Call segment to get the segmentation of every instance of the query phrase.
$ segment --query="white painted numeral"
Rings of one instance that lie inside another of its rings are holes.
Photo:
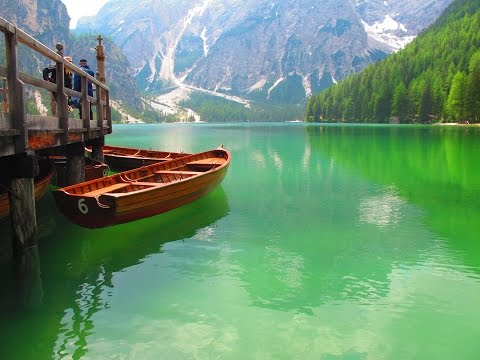
[[[88,208],[86,204],[85,203],[85,199],[83,198],[78,201],[78,207],[81,213],[83,214],[87,214],[88,212]]]

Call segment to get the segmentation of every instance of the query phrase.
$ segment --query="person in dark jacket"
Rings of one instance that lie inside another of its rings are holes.
[[[92,76],[93,77],[95,76],[94,72],[89,67],[86,59],[81,59],[79,62],[79,67],[88,74]],[[75,91],[81,92],[81,78],[78,74],[74,74],[73,82],[73,86]],[[87,92],[88,96],[93,96],[93,86],[91,82],[87,80]],[[78,105],[79,109],[80,118],[82,118],[82,108],[80,100]],[[90,111],[90,119],[93,119],[93,114],[92,110],[91,103],[89,103]]]
[[[51,82],[56,84],[56,64],[54,63],[49,66],[43,69],[42,74],[43,80]],[[65,66],[64,77],[64,87],[71,89],[72,87],[72,72]],[[50,103],[52,115],[55,116],[57,115],[57,96],[56,92],[51,92],[51,101]],[[69,55],[64,57],[67,61],[72,62],[72,59]]]

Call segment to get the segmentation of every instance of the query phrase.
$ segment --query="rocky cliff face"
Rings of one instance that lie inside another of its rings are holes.
[[[20,27],[25,31],[40,41],[48,46],[53,46],[57,42],[66,42],[68,37],[69,29],[69,24],[70,18],[64,5],[60,0],[0,0],[1,16],[7,20]]]
[[[137,85],[148,91],[155,91],[183,83],[195,87],[257,99],[270,99],[299,102],[312,92],[316,92],[394,51],[402,47],[438,17],[451,0],[279,0],[111,0],[102,8],[97,16],[81,19],[78,25],[79,30],[102,31],[116,42],[126,54],[136,71]]]
[[[97,43],[95,36],[88,36],[72,37],[69,28],[70,17],[64,4],[59,0],[0,0],[1,16],[44,44],[54,50],[57,42],[64,44],[65,55],[71,55],[76,62],[83,57],[87,57],[95,69],[95,54],[94,49]],[[125,56],[118,47],[111,41],[106,39],[104,43],[106,49],[107,59],[106,63],[107,83],[111,89],[111,98],[139,112],[143,107],[140,94],[135,84],[134,72]],[[38,74],[44,66],[48,65],[43,58],[39,59],[35,57],[27,49],[22,49],[20,56],[22,71]]]
[[[57,42],[63,43],[67,49],[69,46],[69,18],[65,5],[59,0],[21,0],[17,1],[5,0],[0,0],[0,7],[1,11],[0,15],[8,21],[19,27],[30,35],[46,45],[54,49]],[[37,73],[46,65],[43,60],[33,56],[31,52],[24,48],[19,48],[21,70],[32,73]],[[1,39],[3,44],[3,35]],[[3,53],[4,47],[1,48]]]
[[[316,1],[305,1],[299,2],[287,1],[275,3],[269,2],[258,3],[256,7],[219,35],[206,56],[200,59],[187,75],[186,81],[201,87],[217,91],[224,91],[261,98],[285,100],[299,100],[312,91],[316,91],[353,72],[360,70],[378,54],[377,49],[368,48],[366,34],[353,4],[347,0],[324,0],[320,3]]]

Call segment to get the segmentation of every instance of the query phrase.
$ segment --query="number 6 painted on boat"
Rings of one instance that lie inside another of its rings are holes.
[[[83,214],[87,214],[88,212],[88,208],[86,204],[85,203],[85,199],[83,198],[78,201],[78,207],[81,213]]]

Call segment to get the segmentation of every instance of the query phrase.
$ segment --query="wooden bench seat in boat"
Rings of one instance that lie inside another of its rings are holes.
[[[210,158],[206,158],[208,159],[204,159],[188,162],[187,165],[220,165],[225,163],[226,161],[226,159],[222,158],[216,158],[214,159]]]
[[[123,189],[129,186],[129,185],[133,186],[138,185],[136,186],[140,186],[155,187],[162,186],[166,185],[163,183],[149,182],[133,181],[131,182],[119,183],[115,184],[99,189],[88,192],[83,194],[83,195],[91,197],[91,196],[95,196],[113,192],[117,192],[118,190]]]
[[[82,194],[83,195],[87,196],[92,197],[106,193],[107,193],[121,189],[126,187],[130,184],[128,183],[117,183],[106,187],[95,190]]]
[[[170,170],[159,170],[161,171],[156,171],[153,173],[158,174],[186,174],[195,175],[200,173],[202,172],[192,171],[188,171]]]
[[[130,184],[134,186],[137,185],[153,187],[156,186],[162,186],[166,185],[164,183],[152,182],[133,181],[132,181]]]
[[[209,158],[205,159],[197,160],[186,163],[186,168],[190,170],[197,171],[205,172],[215,168],[218,167],[226,162],[226,159],[222,158],[218,158],[212,159],[213,158]]]
[[[105,193],[101,194],[108,194],[109,196],[118,197],[128,196],[129,194],[144,190],[149,190],[149,189],[161,187],[167,185],[163,183],[150,182],[132,181],[133,182],[126,183],[126,188],[130,187],[128,188],[130,189],[125,189],[128,191],[109,191]],[[120,189],[124,189],[124,188],[120,188]]]

